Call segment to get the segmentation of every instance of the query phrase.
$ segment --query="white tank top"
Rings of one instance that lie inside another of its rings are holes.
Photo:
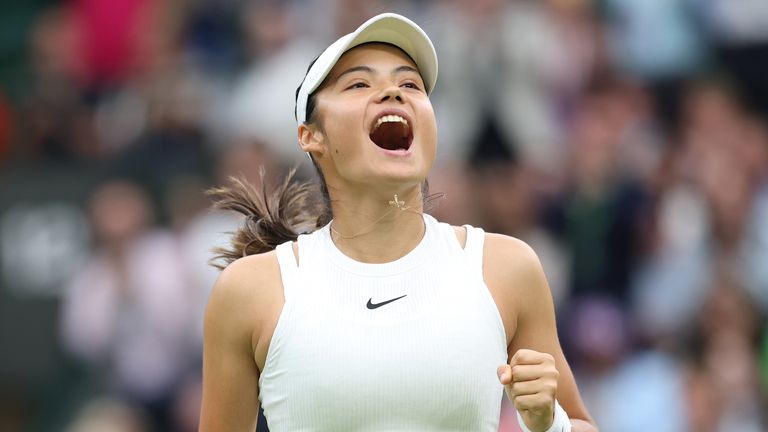
[[[331,240],[329,226],[298,238],[299,267],[290,242],[276,248],[285,294],[285,303],[270,344],[264,369],[259,379],[261,403],[271,432],[322,431],[497,431],[503,388],[496,376],[496,368],[507,360],[505,331],[497,308],[483,280],[482,270],[483,230],[467,226],[467,244],[463,250],[451,226],[424,214],[426,229],[423,239],[411,252],[396,261],[380,264],[361,263],[344,255]]]

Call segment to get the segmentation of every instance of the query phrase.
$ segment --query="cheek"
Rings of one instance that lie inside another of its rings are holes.
[[[354,132],[359,129],[359,121],[356,122],[357,116],[341,103],[334,106],[329,106],[328,112],[334,114],[325,116],[323,122],[324,126],[326,143],[334,154],[351,154],[355,152],[355,142],[359,140],[357,136]]]
[[[360,172],[365,172],[367,164],[363,163],[366,159],[367,134],[362,129],[362,123],[361,110],[350,107],[351,104],[336,104],[327,112],[333,114],[327,116],[325,125],[326,137],[326,145],[328,150],[329,162],[334,166],[333,170],[343,178],[354,178],[360,176]]]
[[[428,148],[434,153],[437,142],[437,128],[435,115],[433,110],[431,104],[426,104],[426,106],[422,112],[423,113],[420,120],[420,124],[422,125],[422,132],[420,137]]]

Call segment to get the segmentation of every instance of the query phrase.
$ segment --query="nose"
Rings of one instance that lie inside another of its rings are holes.
[[[403,95],[401,90],[399,86],[392,84],[382,91],[380,98],[380,102],[386,102],[384,101],[394,100],[398,102],[403,102]]]

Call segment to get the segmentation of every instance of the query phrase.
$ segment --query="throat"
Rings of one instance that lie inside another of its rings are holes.
[[[338,250],[351,259],[364,263],[377,264],[392,262],[404,257],[418,246],[426,234],[426,226],[423,215],[419,212],[409,212],[390,219],[380,221],[366,231],[354,235],[356,229],[366,229],[357,221],[342,217],[335,217],[331,224],[331,238]]]

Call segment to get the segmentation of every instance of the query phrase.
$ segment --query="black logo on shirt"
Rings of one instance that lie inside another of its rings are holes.
[[[406,296],[407,295],[404,295],[399,297],[395,298],[379,303],[372,303],[372,297],[367,303],[367,308],[372,310],[393,302]]]

